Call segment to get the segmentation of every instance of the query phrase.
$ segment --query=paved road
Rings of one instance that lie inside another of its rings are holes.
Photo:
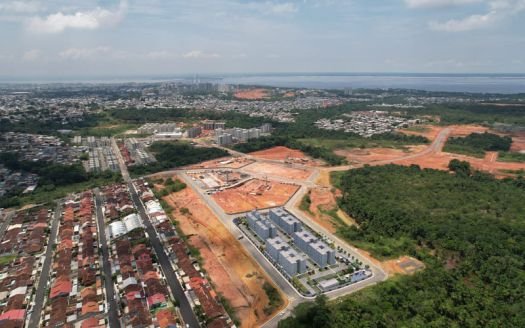
[[[44,263],[42,267],[41,273],[34,300],[35,304],[32,309],[33,311],[29,319],[28,327],[38,327],[41,319],[41,313],[44,306],[44,302],[47,295],[47,284],[49,280],[51,264],[53,259],[53,251],[58,232],[58,228],[62,210],[62,206],[61,201],[58,201],[52,220],[51,231],[48,243],[46,250]]]
[[[111,265],[109,261],[109,255],[108,244],[106,238],[104,218],[102,211],[103,205],[102,197],[98,188],[96,188],[95,191],[96,213],[99,241],[99,245],[102,255],[102,260],[104,276],[104,282],[106,293],[108,308],[108,321],[111,327],[121,327],[118,311],[118,306],[115,295],[115,288],[112,279]]]
[[[157,233],[146,214],[144,207],[131,181],[128,183],[132,198],[132,199],[144,223],[151,243],[157,255],[158,261],[161,266],[169,286],[173,294],[179,303],[180,312],[182,315],[182,320],[192,328],[196,327],[200,327],[199,323],[193,312],[192,308],[179,282],[168,257],[165,252],[164,247],[160,241],[159,241]]]

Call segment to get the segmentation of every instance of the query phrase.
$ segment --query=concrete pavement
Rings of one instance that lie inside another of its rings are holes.
[[[102,196],[99,189],[95,188],[96,218],[98,229],[99,248],[102,254],[102,261],[104,276],[104,283],[106,294],[106,302],[108,305],[107,314],[110,327],[122,327],[118,313],[118,304],[116,299],[115,288],[112,278],[111,264],[109,258],[109,251],[106,238],[104,217],[102,211],[103,203]]]

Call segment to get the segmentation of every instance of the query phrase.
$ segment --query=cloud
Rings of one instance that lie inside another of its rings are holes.
[[[488,14],[482,15],[472,15],[462,19],[456,20],[449,20],[445,22],[430,22],[429,27],[433,30],[437,31],[456,32],[468,31],[478,29],[489,27],[493,24],[499,19],[498,15],[494,12],[489,12]]]
[[[41,53],[40,50],[36,49],[26,51],[23,55],[22,58],[24,61],[34,61],[39,58]]]
[[[118,24],[124,17],[127,11],[127,0],[121,0],[118,9],[114,11],[98,7],[94,10],[82,12],[81,11],[71,14],[65,14],[61,12],[51,14],[44,18],[38,17],[31,18],[28,22],[28,30],[38,33],[60,33],[68,29],[81,29],[94,30],[103,27]]]
[[[475,30],[489,27],[504,19],[517,14],[525,10],[525,0],[490,0],[486,2],[489,8],[488,12],[484,14],[474,14],[458,19],[452,19],[442,22],[433,21],[429,23],[429,28],[436,31],[455,32],[461,32]],[[425,0],[429,2],[434,0]]]
[[[190,59],[213,58],[220,58],[220,55],[215,53],[206,53],[199,50],[193,50],[189,52],[182,55],[183,58]]]
[[[270,11],[276,14],[283,14],[294,13],[298,11],[298,7],[293,3],[287,2],[289,3],[269,3],[269,5]]]
[[[70,48],[63,51],[59,53],[60,58],[76,60],[90,58],[103,54],[110,52],[110,47],[97,47],[95,48]]]
[[[483,0],[405,0],[405,4],[410,8],[433,8],[446,7],[466,5],[475,3],[479,3]]]
[[[34,13],[40,10],[41,8],[40,4],[38,2],[32,1],[12,1],[10,2],[0,3],[0,12],[23,13]]]

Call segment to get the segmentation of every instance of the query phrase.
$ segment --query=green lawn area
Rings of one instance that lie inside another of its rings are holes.
[[[2,266],[7,264],[14,260],[16,257],[16,255],[3,255],[5,256],[0,256],[0,266]]]
[[[525,162],[525,153],[509,152],[499,152],[498,161],[505,162],[518,162],[520,163]]]
[[[445,152],[460,154],[470,156],[478,158],[483,158],[485,155],[485,151],[482,149],[463,145],[449,144],[448,142],[443,149],[444,153]]]
[[[312,146],[326,148],[333,151],[337,149],[356,148],[391,148],[404,149],[408,144],[397,141],[391,140],[377,140],[360,138],[352,139],[353,138],[345,139],[327,139],[309,138],[304,139],[299,139],[299,141]]]

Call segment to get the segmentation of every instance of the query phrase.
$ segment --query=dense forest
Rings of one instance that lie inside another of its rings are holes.
[[[175,141],[173,142],[156,142],[151,145],[149,149],[155,155],[157,162],[152,164],[137,166],[132,166],[128,169],[133,176],[139,176],[158,172],[196,163],[221,157],[228,156],[228,152],[218,148],[196,147],[184,142]]]
[[[390,165],[380,167],[367,167],[349,171],[341,175],[338,184],[344,194],[339,204],[358,222],[359,227],[345,227],[338,232],[351,243],[369,250],[377,257],[394,257],[404,254],[415,256],[423,260],[428,268],[412,276],[395,277],[328,306],[321,301],[300,306],[294,312],[294,316],[279,323],[280,328],[299,327],[525,327],[525,218],[525,180],[497,180],[489,175],[476,172],[456,174],[433,170],[421,170],[418,166],[406,167]]]
[[[512,138],[507,136],[501,136],[486,132],[484,133],[473,133],[465,137],[459,137],[449,138],[445,146],[444,151],[469,155],[480,157],[483,157],[486,151],[509,151],[512,144]]]

